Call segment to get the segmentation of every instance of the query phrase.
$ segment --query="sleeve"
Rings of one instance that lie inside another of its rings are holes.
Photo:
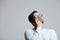
[[[51,31],[50,29],[50,40],[58,40],[56,32],[52,29]]]
[[[26,31],[24,35],[25,36],[25,40],[42,40],[41,29],[42,28],[38,27],[37,28],[35,33],[35,30],[33,34],[31,31]]]

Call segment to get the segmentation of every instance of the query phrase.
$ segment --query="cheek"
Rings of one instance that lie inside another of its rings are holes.
[[[39,18],[39,21],[42,22],[44,20],[41,18]]]

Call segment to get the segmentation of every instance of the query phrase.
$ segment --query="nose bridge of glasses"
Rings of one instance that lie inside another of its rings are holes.
[[[39,14],[40,17],[44,16],[42,15],[44,14]]]
[[[37,15],[34,17],[38,18],[44,16],[41,14]]]

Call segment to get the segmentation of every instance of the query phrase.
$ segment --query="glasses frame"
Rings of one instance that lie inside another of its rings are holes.
[[[43,14],[39,14],[38,16],[34,16],[35,20],[37,18],[39,18],[43,16]]]

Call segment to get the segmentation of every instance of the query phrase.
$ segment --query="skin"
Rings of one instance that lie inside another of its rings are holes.
[[[34,13],[35,18],[36,16],[35,20],[37,24],[37,28],[38,27],[44,28],[43,27],[42,21],[43,21],[42,17],[38,17],[39,15],[39,13]]]

